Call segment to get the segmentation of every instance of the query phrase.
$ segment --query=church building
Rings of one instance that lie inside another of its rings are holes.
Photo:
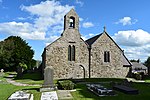
[[[54,79],[67,79],[71,78],[75,79],[82,78],[122,78],[126,77],[128,73],[131,66],[131,64],[127,58],[125,57],[124,52],[115,42],[108,34],[104,27],[104,31],[100,34],[89,39],[85,41],[81,38],[81,35],[79,31],[79,18],[77,14],[74,10],[75,9],[71,9],[64,17],[64,30],[60,38],[59,38],[52,43],[45,47],[42,56],[42,64],[43,70],[50,65],[53,69],[54,75]]]

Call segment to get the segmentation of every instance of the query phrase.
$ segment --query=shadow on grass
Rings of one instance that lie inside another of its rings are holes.
[[[90,98],[94,100],[98,100],[99,97],[87,89],[86,85],[84,84],[78,84],[76,87],[78,91],[76,92],[81,96],[83,96],[80,98]]]
[[[38,88],[26,88],[21,90],[34,90],[38,92],[41,90]]]
[[[35,72],[33,73],[26,73],[22,75],[24,76],[20,77],[14,77],[14,80],[19,80],[30,79],[36,81],[38,81],[43,80],[40,72]]]
[[[69,79],[75,83],[83,83],[92,82],[96,83],[101,82],[121,82],[125,79],[117,78],[87,78],[83,79]]]

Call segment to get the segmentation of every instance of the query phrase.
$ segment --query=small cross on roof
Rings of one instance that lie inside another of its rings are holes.
[[[102,27],[104,28],[104,32],[106,32],[106,26]]]

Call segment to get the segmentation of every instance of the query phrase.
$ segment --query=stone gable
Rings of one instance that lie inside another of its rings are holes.
[[[87,44],[81,38],[81,36],[78,30],[78,21],[79,19],[77,15],[74,11],[73,8],[65,17],[65,25],[64,32],[63,32],[61,37],[52,43],[48,46],[46,48],[46,62],[45,66],[53,66],[54,72],[54,78],[58,79],[61,78],[83,78],[84,76],[84,71],[82,67],[83,66],[85,70],[85,76],[88,77],[88,53]],[[68,49],[69,45],[71,46],[75,46],[75,61],[68,61]],[[75,25],[74,27],[70,27],[69,25],[69,21],[70,17],[74,17],[75,19]]]
[[[122,54],[123,52],[116,44],[108,35],[108,34],[104,32],[92,45],[91,54],[91,77],[120,77],[126,77],[128,73],[129,69],[128,67],[123,67],[123,63]],[[104,53],[105,51],[109,51],[110,53],[110,62],[104,62]]]

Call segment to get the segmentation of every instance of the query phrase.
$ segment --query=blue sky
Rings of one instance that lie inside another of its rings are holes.
[[[41,55],[45,46],[52,42],[59,37],[63,30],[63,16],[72,8],[74,8],[80,18],[80,30],[79,30],[81,34],[83,39],[87,39],[95,35],[99,34],[103,32],[103,27],[106,26],[107,33],[114,39],[121,48],[125,51],[125,55],[130,59],[141,59],[142,62],[144,62],[150,54],[150,20],[149,22],[150,14],[150,5],[149,7],[150,1],[148,0],[56,0],[16,0],[0,0],[0,41],[1,41],[8,37],[12,35],[16,36],[20,36],[27,41],[32,48],[35,52],[34,58],[41,61]]]

